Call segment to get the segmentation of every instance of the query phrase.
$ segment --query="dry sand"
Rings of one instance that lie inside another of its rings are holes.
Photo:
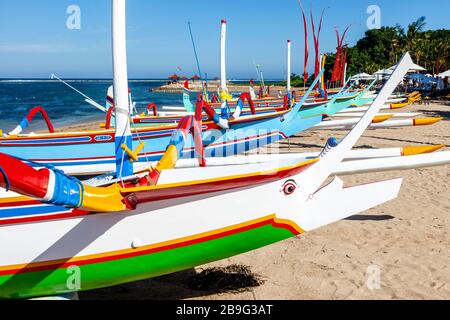
[[[449,192],[450,166],[407,171],[356,175],[344,178],[347,185],[400,177],[404,177],[404,183],[398,199],[345,220],[309,233],[252,252],[197,268],[197,272],[205,267],[241,264],[250,266],[252,270],[266,280],[263,285],[242,293],[221,293],[192,291],[186,288],[186,281],[195,273],[194,269],[158,278],[80,294],[80,299],[450,299],[450,201]],[[422,144],[445,144],[450,148],[450,106],[433,104],[406,107],[405,112],[419,111],[446,118],[441,122],[432,126],[389,129],[368,130],[359,142],[358,147],[387,147]],[[320,150],[329,135],[342,136],[344,132],[319,131],[304,133],[290,140],[290,152]],[[370,266],[379,268],[381,284],[380,289],[368,289],[367,282],[371,278],[367,272]],[[281,142],[280,147],[285,153],[289,150],[287,142]]]

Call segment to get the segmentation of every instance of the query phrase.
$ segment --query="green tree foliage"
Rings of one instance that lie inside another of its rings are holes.
[[[348,73],[352,75],[362,72],[373,73],[380,69],[385,69],[395,64],[400,58],[404,52],[409,51],[414,59],[416,63],[426,68],[429,73],[438,73],[447,70],[450,57],[450,30],[436,30],[424,31],[426,24],[426,17],[422,17],[410,24],[405,31],[400,25],[393,27],[384,27],[380,29],[368,30],[363,38],[358,41],[355,46],[348,49]],[[330,80],[335,56],[334,54],[329,54],[327,60],[326,66],[327,70],[326,78]]]

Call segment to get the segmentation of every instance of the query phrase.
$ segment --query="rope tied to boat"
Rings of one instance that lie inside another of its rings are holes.
[[[72,176],[66,175],[62,170],[51,171],[55,174],[55,184],[53,194],[50,200],[44,202],[55,205],[66,206],[77,208],[81,207],[83,203],[84,193],[84,187],[80,180]]]

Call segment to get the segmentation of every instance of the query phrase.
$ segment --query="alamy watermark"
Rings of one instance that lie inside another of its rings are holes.
[[[367,18],[367,27],[369,30],[376,29],[380,29],[381,27],[381,8],[377,5],[370,5],[367,9],[366,13],[370,16]]]
[[[69,7],[68,5],[66,12],[69,16],[66,21],[66,25],[67,29],[72,30],[80,30],[81,28],[81,8],[77,5],[70,5]]]
[[[377,265],[371,265],[367,268],[366,273],[367,277],[367,281],[366,283],[369,290],[377,290],[381,289],[381,268]]]
[[[74,266],[69,266],[66,270],[68,277],[66,281],[66,287],[71,291],[77,291],[81,290],[81,271],[80,267],[73,265]]]

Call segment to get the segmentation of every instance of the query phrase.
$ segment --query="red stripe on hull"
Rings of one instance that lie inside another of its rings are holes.
[[[0,203],[0,208],[10,207],[25,206],[36,205],[41,204],[41,202],[36,200],[23,200],[25,201],[20,201],[4,203]]]
[[[14,218],[10,219],[0,220],[0,225],[6,225],[19,224],[37,222],[47,221],[52,220],[61,219],[76,218],[92,214],[89,212],[78,210],[71,210],[70,212],[60,213],[43,216],[38,216],[19,218]]]
[[[133,202],[137,205],[143,203],[165,200],[211,193],[225,191],[245,187],[249,187],[267,183],[290,177],[303,171],[312,165],[312,163],[303,166],[287,169],[280,172],[257,175],[252,175],[248,177],[242,177],[233,179],[229,179],[221,181],[217,181],[201,183],[194,185],[189,185],[157,189],[153,189],[148,191],[138,192],[130,194],[129,200]],[[127,193],[125,189],[123,193]]]
[[[276,224],[273,218],[271,219],[253,224],[207,236],[181,242],[140,251],[133,251],[125,253],[83,260],[79,261],[69,262],[68,259],[60,260],[57,262],[46,265],[25,267],[20,269],[13,269],[0,271],[0,276],[7,275],[50,270],[60,268],[66,268],[70,266],[83,266],[83,265],[99,263],[115,260],[130,258],[179,248],[213,240],[240,233],[261,227],[269,224],[281,228],[287,229],[295,235],[300,234],[291,227],[284,224]]]

